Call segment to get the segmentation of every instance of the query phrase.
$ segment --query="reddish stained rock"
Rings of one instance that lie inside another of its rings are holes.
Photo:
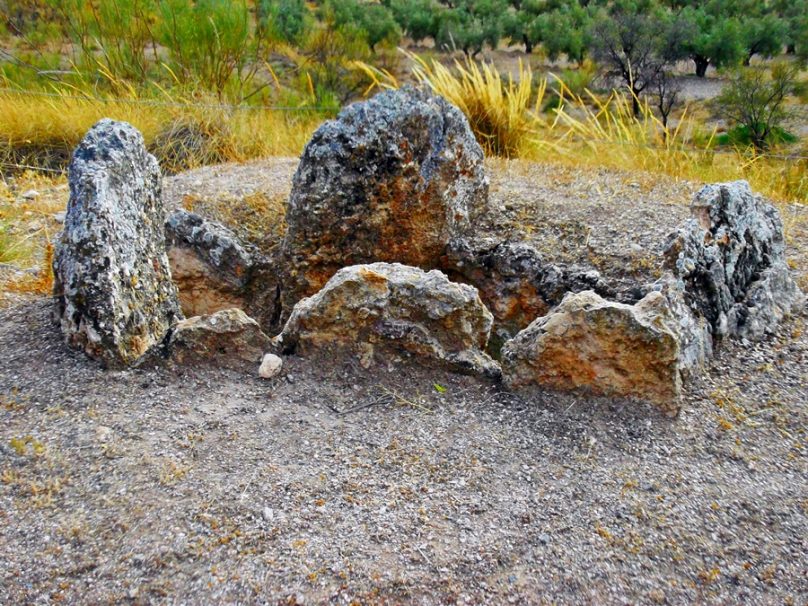
[[[318,129],[306,147],[294,178],[287,214],[288,231],[282,248],[289,274],[283,285],[284,316],[300,298],[316,293],[341,267],[377,261],[398,262],[427,269],[437,267],[450,239],[470,232],[475,219],[487,203],[488,181],[484,173],[483,153],[462,113],[439,96],[409,87],[383,92],[368,101],[351,105]]]
[[[640,398],[653,403],[671,417],[678,413],[681,399],[680,350],[675,320],[664,295],[659,292],[651,292],[634,306],[606,301],[592,291],[568,294],[550,314],[538,319],[503,346],[501,360],[505,384],[512,389],[535,385],[561,390],[583,389],[598,395]]]

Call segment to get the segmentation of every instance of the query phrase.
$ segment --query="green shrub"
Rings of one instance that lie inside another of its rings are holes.
[[[258,23],[260,30],[272,39],[296,45],[301,44],[311,29],[313,18],[304,0],[259,0],[258,5]]]
[[[184,80],[197,80],[202,86],[221,94],[234,77],[240,87],[254,72],[249,73],[246,79],[242,72],[252,56],[253,46],[251,42],[249,12],[245,0],[197,0],[192,3],[188,0],[160,0],[159,7],[161,18],[158,30],[158,39],[169,51],[171,69]]]
[[[759,150],[764,150],[776,143],[777,133],[783,133],[783,125],[793,112],[787,104],[789,97],[800,92],[801,86],[799,80],[800,67],[796,63],[782,61],[774,64],[770,70],[754,67],[737,69],[732,75],[728,84],[716,100],[716,104],[735,126],[743,128],[752,145]]]

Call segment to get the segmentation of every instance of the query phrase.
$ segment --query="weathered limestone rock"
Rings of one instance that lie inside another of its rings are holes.
[[[478,240],[466,239],[456,239],[449,245],[444,263],[445,270],[452,279],[469,283],[478,289],[482,300],[495,317],[494,338],[500,343],[514,336],[537,318],[542,316],[561,301],[566,293],[592,290],[605,297],[613,297],[615,292],[596,270],[565,266],[548,263],[537,249],[530,244],[519,242],[502,242],[489,239]]]
[[[168,342],[169,357],[177,365],[207,364],[252,373],[261,362],[265,352],[271,348],[271,342],[268,336],[263,333],[257,323],[240,309],[226,309],[210,315],[192,317],[181,321],[177,324]]]
[[[692,207],[694,217],[670,238],[665,254],[667,266],[684,282],[689,304],[698,313],[707,319],[715,337],[731,336],[758,337],[771,330],[805,299],[792,279],[785,261],[782,223],[777,209],[754,195],[745,181],[706,186],[698,193]]]
[[[713,342],[710,325],[705,318],[696,312],[688,305],[684,282],[667,273],[651,286],[651,290],[659,292],[664,295],[667,300],[674,322],[671,327],[678,336],[680,348],[679,361],[679,366],[684,378],[697,372],[712,355],[713,351]]]
[[[306,147],[294,178],[287,214],[288,231],[282,247],[291,269],[289,281],[284,283],[284,315],[301,297],[315,294],[341,267],[377,261],[398,262],[427,269],[437,267],[449,239],[468,232],[487,202],[488,181],[484,173],[483,153],[462,113],[439,96],[409,87],[398,90],[383,92],[365,102],[353,104],[318,129]]]
[[[207,220],[196,214],[180,209],[171,214],[166,223],[167,252],[173,278],[178,287],[181,306],[186,316],[210,314],[220,310],[236,307],[243,308],[245,303],[245,292],[253,267],[253,257],[240,243],[234,233],[220,224]]]
[[[177,210],[167,219],[166,226],[168,253],[172,276],[178,287],[181,306],[186,316],[210,314],[220,310],[236,307],[241,308],[259,323],[263,330],[273,333],[279,330],[280,269],[278,260],[265,257],[252,246],[242,244],[237,235],[225,226],[184,210]]]
[[[337,349],[351,351],[359,356],[363,367],[370,367],[377,350],[403,350],[431,363],[439,362],[458,370],[473,372],[493,377],[499,374],[499,366],[484,353],[492,324],[492,317],[481,301],[476,290],[471,286],[453,283],[437,270],[426,272],[420,269],[399,264],[376,263],[348,267],[338,271],[318,293],[301,301],[295,306],[287,323],[275,342],[283,351],[307,353]]]
[[[68,342],[111,367],[121,367],[134,363],[151,347],[161,342],[171,326],[182,317],[165,252],[164,213],[161,198],[161,180],[158,162],[146,151],[141,134],[129,124],[105,119],[96,124],[86,135],[74,152],[69,170],[70,192],[64,230],[57,244],[54,262],[54,292],[62,330]]]
[[[514,389],[529,385],[538,385],[560,390],[572,390],[582,388],[599,395],[641,398],[653,403],[668,415],[675,415],[680,408],[681,379],[679,369],[679,340],[675,329],[676,321],[671,314],[666,298],[661,292],[651,292],[634,306],[606,301],[592,291],[568,294],[550,314],[538,319],[502,347],[503,378],[508,387]]]

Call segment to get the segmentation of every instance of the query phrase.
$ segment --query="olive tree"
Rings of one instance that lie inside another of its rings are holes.
[[[789,97],[800,92],[799,72],[801,67],[795,62],[781,61],[774,64],[770,70],[760,67],[750,67],[740,68],[735,71],[726,87],[716,101],[724,114],[731,122],[747,129],[752,143],[757,149],[764,150],[770,146],[772,136],[792,114],[787,102]]]

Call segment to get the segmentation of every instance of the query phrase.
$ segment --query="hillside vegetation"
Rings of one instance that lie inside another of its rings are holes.
[[[202,165],[264,157],[297,155],[316,127],[348,103],[372,94],[376,89],[420,81],[462,108],[486,153],[490,156],[663,174],[699,182],[748,179],[755,190],[781,202],[808,201],[808,145],[801,139],[806,125],[805,59],[808,54],[808,5],[804,0],[760,1],[620,0],[384,0],[378,3],[359,0],[235,0],[0,0],[0,172],[7,181],[27,169],[47,171],[58,185],[72,150],[89,127],[103,116],[135,124],[167,174]],[[5,201],[0,208],[0,256],[4,263],[44,257],[29,229],[30,216]],[[692,99],[684,85],[705,78],[719,83],[721,92],[706,100]],[[20,186],[8,181],[6,191],[17,191]]]

